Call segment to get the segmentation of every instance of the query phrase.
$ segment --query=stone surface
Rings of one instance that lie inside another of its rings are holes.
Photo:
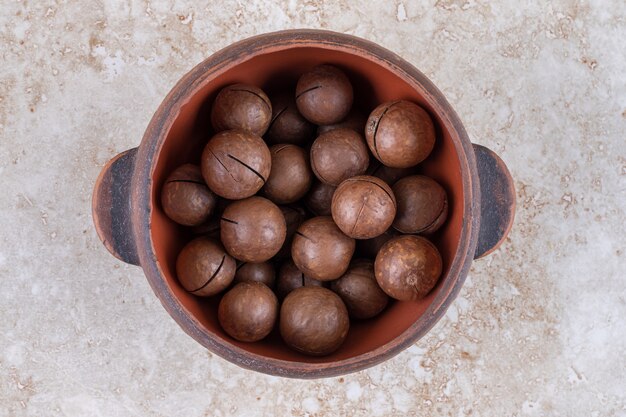
[[[0,208],[0,416],[226,416],[230,415],[361,416],[626,416],[626,283],[624,279],[626,198],[626,56],[626,4],[622,1],[556,1],[521,5],[515,1],[444,0],[417,2],[227,1],[219,3],[92,0],[77,2],[3,0],[0,17],[0,170],[2,189]],[[137,145],[154,110],[179,77],[212,52],[239,39],[259,33],[293,27],[325,28],[365,37],[398,53],[426,73],[447,96],[464,122],[472,140],[492,148],[506,161],[516,182],[518,202],[515,227],[501,249],[474,264],[464,288],[445,316],[426,337],[392,360],[364,372],[319,381],[293,381],[247,372],[211,354],[182,332],[157,301],[139,268],[125,265],[108,254],[96,236],[90,216],[91,189],[102,165],[117,153]]]

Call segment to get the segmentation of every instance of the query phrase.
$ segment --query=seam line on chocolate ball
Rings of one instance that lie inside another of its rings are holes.
[[[222,217],[221,216],[220,220],[230,223],[238,225],[239,223],[236,221]]]
[[[256,93],[252,91],[244,89],[231,89],[230,91],[242,92],[246,92],[256,96],[265,104],[268,109],[271,109],[271,107],[263,97]]]
[[[381,121],[390,108],[399,102],[400,101],[394,101],[387,107],[385,109],[377,120],[373,136],[373,146],[380,161],[381,157],[377,147],[377,132]]]
[[[242,165],[251,171],[263,181],[264,184],[266,181],[264,177],[257,171],[253,168],[245,163],[234,156],[230,154],[227,154],[227,158],[228,157],[234,160]]]
[[[171,180],[166,183],[166,184],[173,183],[190,183],[194,184],[201,185],[205,186],[206,184],[202,182],[191,180],[178,179],[176,180]]]
[[[303,91],[299,94],[296,96],[296,100],[306,93],[307,93],[316,89],[323,87],[322,85],[318,85],[313,87],[312,87]]]
[[[235,182],[240,182],[230,171],[226,166],[217,156],[211,149],[208,149],[209,151],[218,162],[228,173]]]
[[[349,178],[349,179],[345,181],[353,182],[357,181],[362,181],[370,183],[378,187],[386,193],[394,205],[395,208],[396,206],[395,199],[385,188],[373,181],[363,178]]]
[[[210,278],[200,287],[194,290],[188,292],[193,293],[201,290],[207,286],[217,275],[220,271],[224,264],[226,255],[223,255],[222,259],[218,267],[214,272]]]

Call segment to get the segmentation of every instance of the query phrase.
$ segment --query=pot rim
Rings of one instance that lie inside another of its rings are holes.
[[[145,132],[138,150],[137,161],[143,162],[135,164],[131,188],[132,223],[141,265],[152,289],[167,311],[185,332],[213,353],[241,367],[271,375],[298,378],[315,378],[336,376],[358,371],[380,363],[400,353],[426,334],[443,316],[463,285],[471,264],[477,243],[480,223],[480,187],[476,162],[472,145],[459,118],[442,94],[429,79],[412,65],[395,54],[374,43],[354,36],[324,30],[296,29],[268,33],[248,38],[230,45],[213,54],[184,75],[167,95],[156,111]],[[458,248],[446,277],[438,294],[420,317],[398,337],[375,349],[360,355],[329,363],[310,363],[282,360],[252,353],[206,331],[173,294],[166,282],[156,256],[151,234],[153,172],[167,133],[183,105],[211,78],[257,55],[288,49],[293,47],[315,47],[334,50],[363,57],[392,71],[410,84],[420,84],[425,91],[424,98],[437,110],[437,114],[449,130],[459,159],[464,197],[463,203],[465,214]]]

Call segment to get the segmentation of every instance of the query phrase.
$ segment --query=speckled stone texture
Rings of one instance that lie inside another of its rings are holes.
[[[210,2],[180,1],[4,1],[0,7],[0,340],[0,416],[397,416],[626,416],[626,252],[626,52],[626,3],[620,0],[539,2],[448,0],[422,2],[284,1],[267,0]],[[102,165],[115,154],[138,144],[149,119],[167,92],[186,71],[216,50],[249,35],[295,27],[326,28],[367,38],[398,53],[426,73],[446,95],[463,120],[472,140],[492,148],[506,161],[516,182],[518,204],[515,226],[501,250],[473,264],[468,280],[447,314],[428,335],[398,357],[364,372],[318,381],[283,380],[243,370],[209,353],[180,330],[158,302],[139,268],[123,264],[109,255],[95,234],[90,215],[91,190]]]

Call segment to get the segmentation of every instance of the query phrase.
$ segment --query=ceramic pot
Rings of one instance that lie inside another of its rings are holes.
[[[97,233],[109,251],[124,262],[141,266],[154,292],[173,319],[193,338],[212,352],[242,367],[269,374],[301,378],[314,378],[341,375],[366,368],[391,358],[417,341],[442,317],[462,286],[472,261],[495,250],[505,238],[513,222],[515,195],[511,177],[502,160],[486,148],[471,143],[461,121],[443,95],[422,73],[398,56],[371,42],[351,36],[326,31],[308,30],[291,30],[262,35],[240,41],[214,54],[182,77],[160,105],[146,130],[140,146],[119,154],[106,164],[96,182],[93,197],[93,216]],[[401,98],[416,102],[428,111],[438,126],[436,147],[431,155],[421,166],[421,172],[432,177],[445,187],[449,195],[449,217],[445,225],[433,238],[443,257],[444,272],[437,286],[426,298],[416,302],[394,302],[376,319],[352,323],[348,338],[339,350],[326,357],[309,357],[289,349],[275,332],[261,342],[244,344],[227,336],[217,322],[218,298],[202,299],[186,292],[175,277],[175,261],[178,253],[190,236],[166,217],[160,205],[160,190],[169,172],[185,162],[198,162],[201,149],[211,135],[209,117],[210,105],[219,90],[228,84],[242,82],[268,88],[275,82],[295,82],[300,74],[320,63],[331,63],[345,70],[354,84],[355,102],[372,109],[381,102]]]

